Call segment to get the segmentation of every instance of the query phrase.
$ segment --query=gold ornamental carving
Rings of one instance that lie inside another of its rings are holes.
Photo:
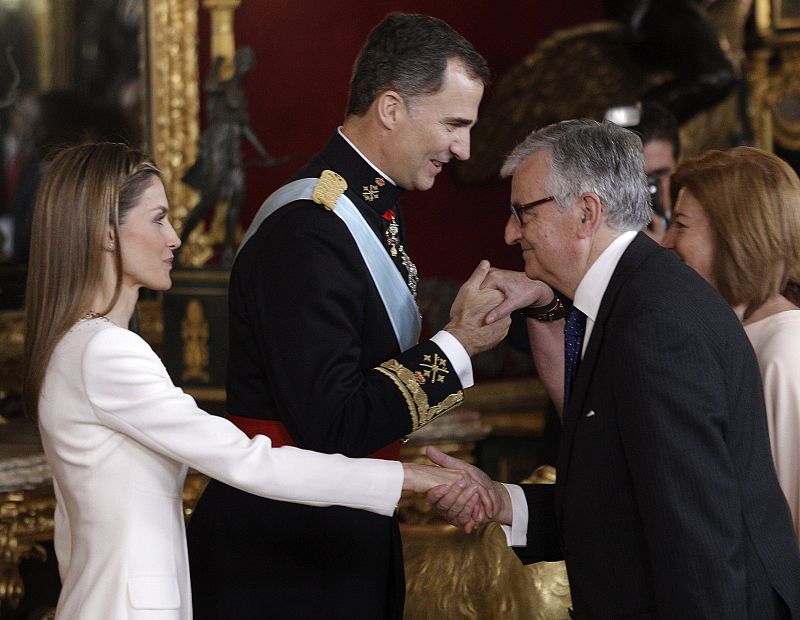
[[[22,379],[22,364],[25,324],[24,312],[20,310],[5,310],[0,313],[0,401],[12,395],[21,395]],[[0,425],[4,424],[5,420],[0,414]]]
[[[195,298],[187,303],[185,315],[181,323],[181,337],[183,345],[183,356],[184,369],[182,376],[182,381],[199,380],[207,383],[209,379],[208,366],[210,357],[208,344],[209,336],[209,325],[201,302]]]
[[[457,406],[463,402],[463,391],[459,390],[447,396],[438,404],[430,405],[427,393],[420,387],[421,383],[415,373],[401,364],[395,359],[390,359],[374,369],[390,378],[403,396],[409,409],[412,422],[412,431],[415,431],[429,423],[440,415]]]
[[[756,143],[760,148],[771,151],[777,146],[796,151],[800,149],[800,48],[793,46],[759,49],[752,55],[749,79],[752,96],[753,120]]]
[[[240,0],[204,0],[203,6],[210,11],[211,21],[211,44],[210,48],[212,61],[219,56],[225,59],[220,76],[222,80],[230,79],[234,72],[233,59],[235,51],[235,43],[233,19],[235,10],[240,4]]]
[[[241,0],[204,0],[203,7],[209,10],[211,23],[211,38],[210,53],[212,64],[217,57],[223,58],[219,79],[223,81],[231,79],[234,75],[235,40],[233,23],[234,13]],[[230,206],[227,200],[219,200],[215,206],[213,218],[207,227],[203,221],[192,230],[180,255],[180,261],[183,266],[198,268],[205,266],[214,256],[214,246],[226,239],[225,225],[226,215]],[[184,205],[179,217],[180,225],[175,228],[181,232],[188,213],[199,202],[199,194],[184,183],[179,182],[189,199]],[[191,154],[185,158],[179,179],[196,158],[198,149],[199,123],[197,119],[197,106],[195,106],[195,122]],[[199,101],[199,88],[197,78],[197,69],[195,60],[195,101]],[[196,37],[196,23],[194,35]]]
[[[568,620],[571,600],[565,564],[561,562],[543,562],[524,566],[507,545],[505,536],[498,524],[491,523],[469,536],[451,525],[401,525],[407,585],[404,617],[416,620],[469,620],[477,618],[501,618],[505,620]]]
[[[755,0],[754,15],[757,34],[770,45],[788,43],[796,43],[800,41],[800,18],[795,0]]]
[[[24,592],[24,586],[18,570],[18,564],[25,557],[36,557],[43,560],[47,557],[45,550],[39,543],[52,539],[55,500],[52,487],[47,486],[31,490],[12,491],[0,494],[0,603],[9,603],[13,608],[17,606]]]
[[[196,268],[200,268],[206,265],[214,255],[214,246],[225,241],[225,221],[229,204],[228,200],[220,200],[216,204],[210,225],[206,226],[204,222],[198,224],[189,235],[187,242],[180,255],[180,262],[182,266]]]
[[[147,66],[145,70],[149,71],[150,141],[148,148],[160,169],[170,203],[173,222],[179,231],[190,208],[197,200],[196,192],[181,182],[182,175],[196,158],[199,129],[199,109],[197,41],[198,0],[149,0],[147,15]]]
[[[523,565],[508,545],[499,524],[490,523],[470,535],[442,522],[431,509],[420,511],[421,502],[404,496],[400,503],[401,525],[407,583],[405,617],[417,620],[465,620],[477,618],[501,618],[509,620],[568,620],[571,599],[565,562],[545,562]],[[471,444],[443,443],[437,445],[440,450],[472,463]],[[541,466],[525,482],[551,485],[555,482],[555,469],[550,466]],[[428,463],[422,446],[410,450],[404,445],[401,457],[406,462]]]

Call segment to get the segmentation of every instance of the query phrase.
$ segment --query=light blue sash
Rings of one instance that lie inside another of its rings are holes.
[[[383,245],[350,199],[343,193],[338,197],[334,213],[342,219],[353,237],[377,288],[387,312],[401,350],[405,351],[418,343],[421,327],[421,321],[417,305],[406,283]],[[266,219],[280,208],[296,200],[310,200],[318,178],[303,178],[291,182],[278,189],[263,203],[252,222],[240,245],[239,251]]]

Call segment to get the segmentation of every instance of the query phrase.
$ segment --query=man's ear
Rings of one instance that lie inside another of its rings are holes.
[[[601,224],[604,216],[603,207],[600,199],[594,192],[586,192],[579,197],[577,207],[579,210],[579,237],[586,238],[593,236]]]
[[[380,94],[375,102],[377,115],[382,125],[388,129],[392,129],[406,112],[405,102],[399,94],[394,91],[389,90]]]

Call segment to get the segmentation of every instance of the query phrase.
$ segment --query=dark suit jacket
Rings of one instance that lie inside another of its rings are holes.
[[[429,340],[401,353],[381,298],[353,238],[340,217],[307,199],[287,204],[266,220],[240,251],[230,276],[227,409],[233,416],[282,422],[298,447],[356,457],[365,456],[411,432],[426,416],[437,415],[461,401],[461,383],[440,348]],[[373,620],[402,617],[404,592],[403,563],[397,519],[341,507],[312,507],[259,498],[212,480],[188,525],[195,619],[338,618]],[[382,215],[391,208],[403,224],[396,202],[401,190],[384,180],[336,133],[327,144],[294,178],[318,177],[325,168],[339,173],[348,183],[347,194],[381,240],[388,222]],[[438,357],[450,372],[439,373],[435,380],[420,379]],[[403,371],[386,373],[375,369],[393,359]],[[405,279],[406,273],[398,255],[394,261]]]
[[[736,316],[715,291],[692,270],[640,233],[622,256],[602,300],[598,317],[576,376],[564,422],[556,487],[526,486],[530,512],[528,547],[517,551],[524,561],[566,559],[576,618],[765,618],[783,617],[774,610],[782,601],[800,618],[800,556],[792,531],[788,508],[776,479],[770,452],[760,376],[755,355]]]

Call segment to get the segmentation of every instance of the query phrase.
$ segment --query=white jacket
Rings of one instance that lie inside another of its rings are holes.
[[[228,421],[201,411],[192,398],[174,386],[159,358],[140,337],[101,318],[78,322],[56,346],[48,367],[39,404],[39,422],[44,450],[52,469],[56,496],[55,546],[62,582],[57,618],[65,620],[129,619],[190,620],[192,613],[181,495],[187,465],[227,484],[273,499],[322,506],[337,504],[391,516],[401,493],[403,474],[400,463],[370,459],[354,460],[338,455],[325,455],[290,447],[272,448],[269,438],[261,435],[251,440]]]

